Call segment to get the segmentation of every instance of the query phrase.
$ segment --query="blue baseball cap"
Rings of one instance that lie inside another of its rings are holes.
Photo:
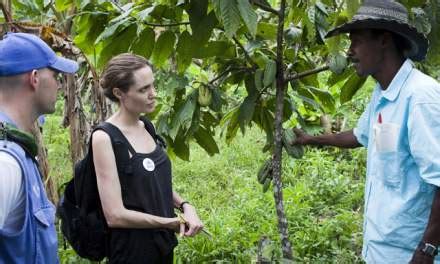
[[[79,67],[77,62],[57,56],[53,50],[42,40],[38,37],[32,34],[24,33],[7,33],[1,41],[0,39],[0,76],[10,76],[19,74],[46,67],[53,69],[60,72],[69,73],[75,73]]]

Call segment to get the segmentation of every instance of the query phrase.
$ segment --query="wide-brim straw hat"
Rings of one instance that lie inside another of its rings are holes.
[[[424,59],[427,53],[429,42],[423,33],[418,32],[416,28],[409,24],[408,13],[406,8],[398,2],[388,0],[366,0],[361,6],[353,17],[352,20],[333,29],[327,33],[326,38],[334,36],[343,33],[347,33],[357,29],[383,29],[400,35],[405,38],[408,42],[410,49],[404,52],[405,56],[415,61],[420,61]]]

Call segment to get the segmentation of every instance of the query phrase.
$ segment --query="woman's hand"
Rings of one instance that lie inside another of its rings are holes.
[[[184,211],[183,216],[184,219],[186,223],[187,228],[184,233],[185,236],[194,236],[200,232],[203,228],[203,224],[199,218],[194,207],[192,205],[188,204],[184,204],[183,211]]]

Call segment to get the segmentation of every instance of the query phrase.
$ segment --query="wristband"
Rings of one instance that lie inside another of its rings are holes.
[[[184,204],[191,204],[187,201],[183,201],[182,204],[181,202],[178,208],[178,210],[182,212],[183,214],[184,212],[183,208]]]

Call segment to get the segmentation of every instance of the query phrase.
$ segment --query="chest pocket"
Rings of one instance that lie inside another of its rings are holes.
[[[379,152],[375,154],[376,163],[375,161],[376,166],[375,171],[376,179],[382,181],[385,186],[395,188],[400,188],[402,178],[406,172],[406,168],[407,168],[406,164],[408,160],[408,153],[404,152]]]
[[[33,213],[35,219],[36,225],[36,263],[49,263],[46,261],[55,261],[50,263],[56,263],[57,259],[57,240],[55,228],[55,207],[51,204],[49,204],[39,209]]]

